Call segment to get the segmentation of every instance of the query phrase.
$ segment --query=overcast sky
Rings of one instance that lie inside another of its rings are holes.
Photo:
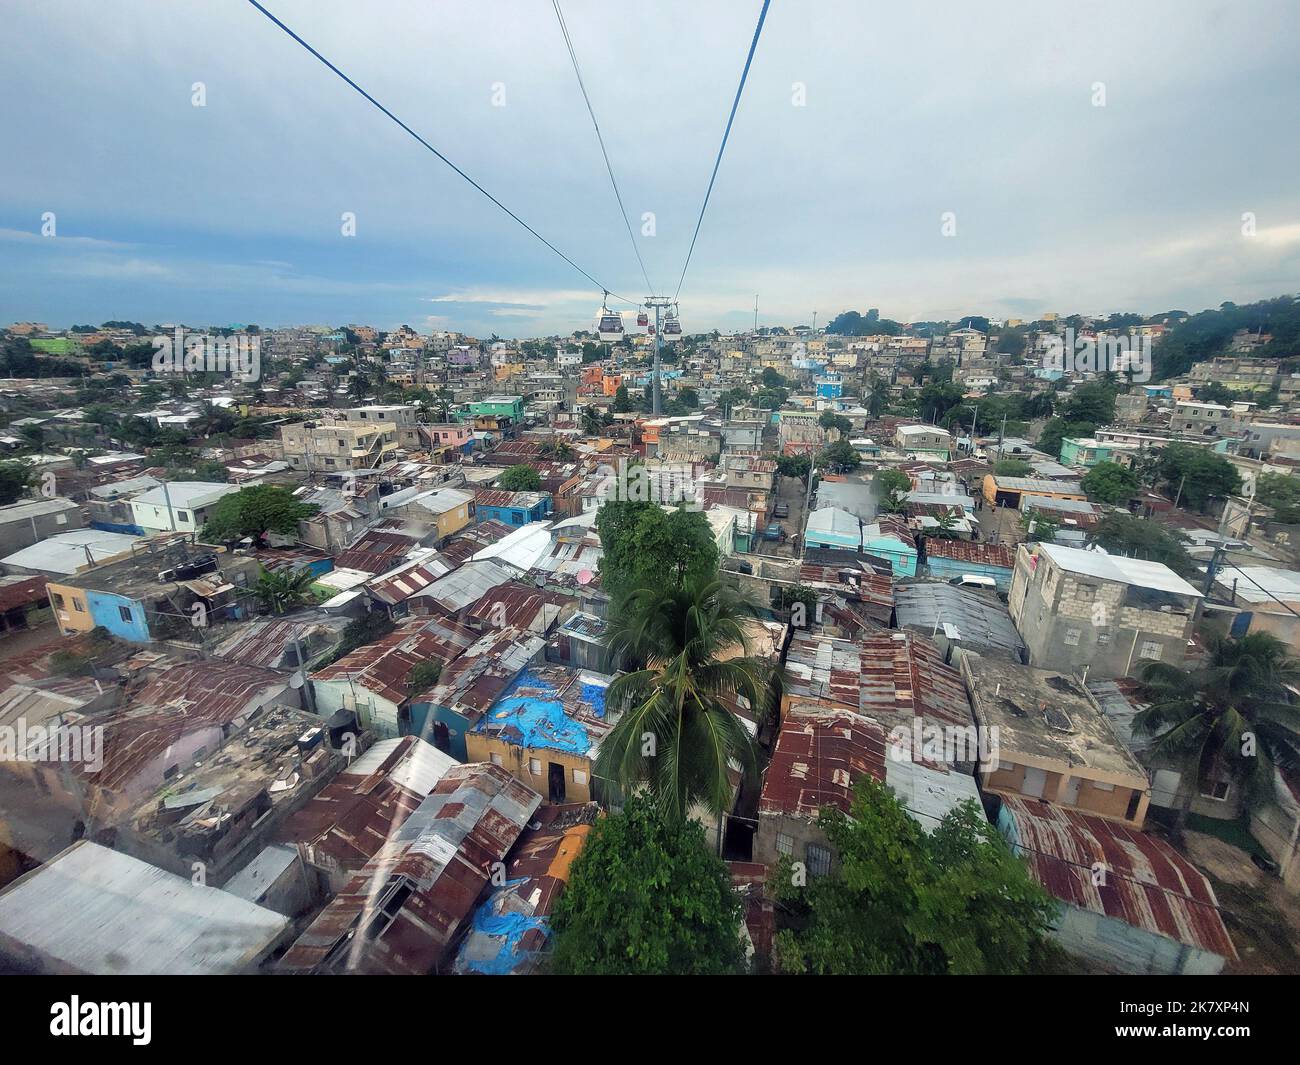
[[[748,326],[758,293],[760,324],[824,322],[841,310],[875,308],[897,320],[1083,312],[1188,310],[1300,291],[1300,82],[1296,62],[1300,3],[1179,0],[864,3],[853,0],[774,0],[680,301],[686,331]],[[601,294],[329,72],[243,0],[19,0],[0,12],[8,45],[0,72],[0,321],[39,319],[60,326],[118,318],[208,324],[365,323],[516,336],[589,328]],[[627,297],[646,293],[550,3],[545,0],[265,0],[266,6],[596,278]],[[653,285],[674,291],[761,0],[561,0],[635,231],[652,211],[656,235],[637,238]],[[356,236],[341,235],[343,212],[356,214]],[[57,236],[41,236],[43,213],[54,213]],[[193,83],[203,82],[207,106],[192,106]],[[956,235],[942,235],[943,213],[955,213]],[[1243,236],[1243,213],[1254,213],[1255,236]]]

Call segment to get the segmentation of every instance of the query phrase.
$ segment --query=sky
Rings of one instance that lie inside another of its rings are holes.
[[[58,326],[118,319],[203,325],[372,324],[517,337],[591,329],[604,287],[637,301],[647,294],[552,7],[546,0],[264,0],[266,7],[595,278],[595,285],[527,233],[243,0],[14,0],[0,14],[9,47],[0,74],[0,322],[35,320]],[[863,3],[859,0],[773,0],[679,302],[685,331],[730,330],[760,324],[823,324],[840,311],[874,308],[899,321],[1208,308],[1300,291],[1300,81],[1293,48],[1300,37],[1300,3],[1172,0]],[[560,0],[650,280],[658,293],[675,292],[762,0]]]

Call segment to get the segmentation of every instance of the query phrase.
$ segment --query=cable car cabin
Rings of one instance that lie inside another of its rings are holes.
[[[679,335],[683,332],[677,317],[669,315],[666,319],[663,326],[663,331],[665,335]]]
[[[648,313],[644,312],[639,313],[637,317],[637,326],[643,328],[648,326],[649,322]]]
[[[598,328],[599,337],[603,341],[617,341],[623,338],[624,330],[621,315],[614,313],[605,313],[600,316]]]

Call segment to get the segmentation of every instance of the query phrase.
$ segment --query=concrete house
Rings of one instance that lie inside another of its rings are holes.
[[[1019,545],[1008,604],[1012,617],[1029,650],[1031,666],[1071,673],[1085,670],[1093,679],[1140,675],[1147,662],[1160,661],[1176,666],[1182,663],[1200,593],[1163,564],[1045,543]]]

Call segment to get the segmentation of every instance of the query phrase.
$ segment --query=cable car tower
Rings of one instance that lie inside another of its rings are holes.
[[[677,315],[677,304],[672,300],[663,296],[647,296],[644,302],[645,307],[654,312],[654,325],[652,329],[655,342],[652,384],[652,415],[657,416],[662,413],[661,394],[661,349],[664,333],[672,336],[681,335],[682,331]]]

